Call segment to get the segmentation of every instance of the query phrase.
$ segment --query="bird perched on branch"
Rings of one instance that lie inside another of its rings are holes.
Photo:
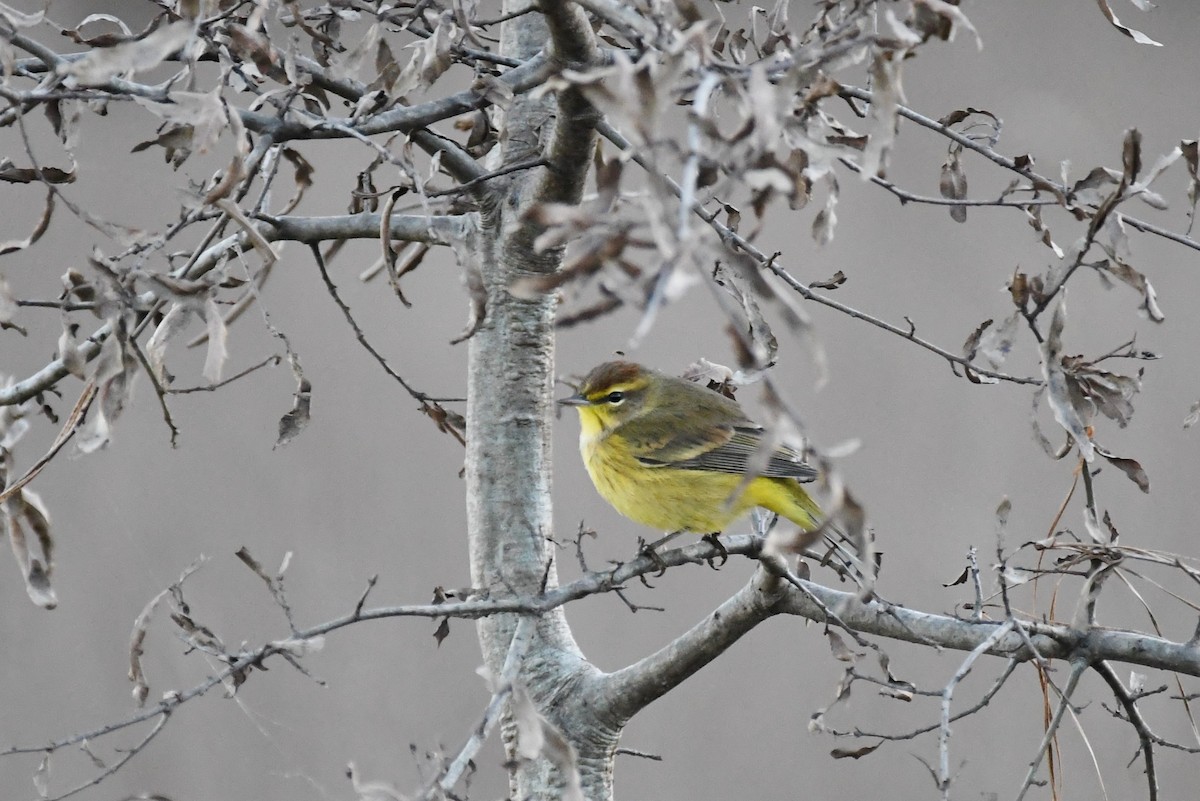
[[[763,460],[765,428],[748,418],[736,401],[687,379],[669,376],[629,361],[612,361],[597,366],[584,379],[577,393],[558,402],[577,409],[581,422],[580,449],[588,472],[598,492],[625,517],[668,533],[683,530],[713,536],[753,507],[763,507],[799,525],[805,531],[815,531],[821,524],[822,511],[801,484],[816,479],[817,473],[794,448],[775,444]]]

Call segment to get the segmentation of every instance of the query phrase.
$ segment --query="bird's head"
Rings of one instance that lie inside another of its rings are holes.
[[[635,417],[644,410],[656,376],[654,372],[635,363],[623,361],[610,361],[597,366],[585,377],[576,394],[560,400],[560,404],[577,408],[586,434],[609,430]]]

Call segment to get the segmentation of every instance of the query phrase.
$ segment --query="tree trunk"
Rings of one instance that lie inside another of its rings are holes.
[[[516,277],[555,272],[561,262],[561,252],[535,253],[531,244],[536,233],[522,215],[531,205],[544,199],[545,176],[516,173],[505,191],[491,194],[504,200],[482,210],[480,228],[467,249],[478,261],[467,270],[476,270],[486,296],[486,318],[470,341],[467,417],[466,491],[472,583],[492,597],[533,596],[558,583],[547,538],[552,532],[550,429],[553,417],[555,297],[551,293],[534,299],[517,299],[507,289]],[[586,797],[598,801],[611,798],[613,757],[620,727],[598,720],[585,701],[598,671],[584,658],[574,640],[561,607],[540,617],[517,677],[539,712],[571,742]],[[552,97],[532,101],[518,96],[507,113],[502,158],[506,166],[542,157],[544,134],[554,126]],[[548,758],[520,759],[517,749],[517,726],[510,708],[500,724],[509,764],[511,798],[561,799],[567,780]],[[527,14],[505,24],[500,47],[506,55],[528,59],[546,44],[548,31],[540,14]],[[485,663],[494,675],[499,675],[519,620],[513,614],[480,619],[477,627]],[[582,183],[572,188],[577,203]]]

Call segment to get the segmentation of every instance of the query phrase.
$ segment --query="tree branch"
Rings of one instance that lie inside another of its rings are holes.
[[[952,363],[967,367],[975,374],[1013,383],[1039,385],[1043,382],[1036,378],[1014,376],[982,367],[933,343],[916,336],[913,330],[907,330],[853,308],[814,291],[805,284],[796,279],[753,244],[717,219],[717,212],[710,212],[697,202],[692,207],[692,211],[716,231],[723,241],[730,243],[763,267],[772,271],[806,299],[828,307],[907,339]],[[597,131],[622,151],[631,151],[633,146],[622,134],[605,121],[597,124]],[[652,164],[641,155],[634,153],[630,159],[664,182],[677,197],[682,196],[682,188],[672,177],[655,172]]]
[[[400,131],[406,132],[426,127],[440,121],[488,106],[491,101],[471,88],[457,93],[418,105],[396,108],[359,120],[347,118],[330,119],[327,123],[310,126],[300,122],[282,121],[273,115],[239,109],[238,113],[247,129],[258,132],[271,133],[279,140],[346,138],[347,134],[341,128],[352,128],[365,136]],[[501,75],[498,80],[507,84],[514,94],[521,94],[543,83],[554,69],[544,54],[537,54],[521,65]]]
[[[259,215],[262,222],[259,233],[269,242],[289,240],[310,243],[333,239],[379,238],[380,214],[365,214],[319,217],[280,216]],[[402,215],[391,218],[392,238],[436,244],[448,244],[461,234],[467,218],[459,216],[432,216]],[[0,390],[0,406],[20,403],[44,391],[70,374],[60,356],[29,377]],[[250,235],[244,230],[224,238],[198,255],[185,277],[194,278],[207,272],[232,249],[243,250],[252,247]],[[79,346],[80,353],[88,363],[99,353],[101,343],[111,332],[111,326],[106,322]],[[143,293],[138,300],[148,305],[157,297],[152,293]]]
[[[778,611],[773,604],[783,596],[778,580],[760,567],[747,584],[704,619],[661,649],[624,668],[597,678],[597,693],[609,714],[621,721],[629,720],[639,711],[672,690],[703,667],[718,657],[744,635]]]

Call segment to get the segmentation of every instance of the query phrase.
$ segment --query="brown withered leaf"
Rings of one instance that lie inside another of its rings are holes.
[[[888,686],[880,688],[879,694],[883,696],[906,702],[911,702],[914,697],[914,693],[911,687],[899,686]]]
[[[1101,264],[1101,268],[1122,282],[1137,290],[1142,296],[1142,303],[1140,308],[1144,310],[1149,318],[1156,323],[1165,321],[1165,315],[1157,303],[1157,293],[1146,276],[1121,259],[1114,256]]]
[[[999,369],[1006,360],[1012,349],[1017,329],[1018,312],[1014,312],[998,325],[991,326],[978,341],[978,352],[988,363],[992,369]]]
[[[226,169],[220,173],[220,178],[205,195],[202,201],[203,205],[210,205],[221,199],[227,198],[242,181],[245,176],[245,170],[242,158],[235,155]]]
[[[1130,458],[1117,456],[1097,446],[1096,452],[1114,466],[1120,470],[1145,493],[1150,493],[1150,482],[1147,473],[1138,461]]]
[[[440,646],[443,641],[449,636],[450,630],[449,619],[448,617],[442,618],[433,635],[436,641],[437,646]]]
[[[90,379],[97,387],[97,402],[93,405],[91,418],[76,435],[76,448],[83,454],[91,453],[105,446],[111,439],[113,426],[129,399],[133,380],[136,375],[138,363],[130,348],[121,324],[117,323],[116,330],[105,339],[97,357],[90,365]]]
[[[879,51],[873,58],[869,67],[873,89],[873,101],[870,107],[870,116],[873,126],[861,159],[862,173],[867,176],[886,178],[887,171],[897,132],[899,104],[904,100],[900,74],[902,55],[891,51]]]
[[[1030,299],[1030,288],[1028,276],[1017,268],[1014,272],[1013,278],[1009,282],[1008,287],[1013,302],[1019,309],[1024,310],[1027,306]]]
[[[0,159],[0,181],[24,184],[39,182],[50,184],[56,184],[73,183],[76,179],[76,173],[74,169],[66,170],[54,167],[28,168],[18,168],[8,158]]]
[[[1064,256],[1062,248],[1054,242],[1050,230],[1042,221],[1041,206],[1027,206],[1025,210],[1027,217],[1027,221],[1032,228],[1039,233],[1039,240],[1045,245],[1052,250],[1060,260]]]
[[[1085,402],[1123,428],[1127,425],[1133,414],[1132,396],[1141,390],[1140,376],[1128,376],[1098,369],[1093,362],[1086,362],[1077,357],[1062,357],[1062,364],[1067,376]]]
[[[1123,24],[1117,17],[1108,4],[1107,0],[1097,0],[1097,3],[1102,13],[1113,27],[1139,44],[1155,46],[1161,47],[1162,45],[1145,34]]]
[[[140,152],[156,145],[164,148],[164,160],[176,169],[185,162],[192,152],[192,147],[195,131],[194,126],[187,124],[176,124],[168,123],[163,128],[161,133],[154,139],[137,143],[130,152]]]
[[[511,105],[515,96],[514,92],[511,86],[497,77],[487,73],[479,73],[471,85],[471,89],[486,100],[492,105],[502,109],[508,109]]]
[[[252,556],[247,548],[244,546],[235,552],[235,556],[265,582],[270,586],[273,580],[266,572],[262,565]]]
[[[57,605],[57,598],[50,582],[53,566],[54,541],[51,532],[49,515],[39,496],[28,488],[22,488],[0,505],[0,530],[7,539],[22,573],[28,596],[35,605],[44,609],[54,609]],[[12,465],[11,453],[6,449],[0,449],[0,487],[4,487]]]
[[[64,149],[69,153],[73,153],[80,141],[80,130],[79,123],[82,116],[84,105],[80,100],[60,99],[44,103],[45,113]]]
[[[132,693],[135,701],[139,707],[143,705],[148,694],[149,687],[141,660],[144,653],[144,643],[154,611],[162,601],[169,596],[173,597],[180,608],[186,610],[186,605],[183,601],[182,584],[188,577],[202,566],[203,558],[187,567],[176,582],[161,591],[145,605],[135,620],[133,626],[129,651],[130,667],[128,673],[129,680],[135,684]]]
[[[300,373],[297,390],[294,396],[294,403],[292,409],[280,418],[278,436],[274,447],[279,448],[287,445],[304,430],[310,420],[311,414],[311,406],[312,384]],[[298,364],[292,359],[294,371],[298,370]]]
[[[49,227],[55,203],[55,194],[52,188],[47,187],[47,194],[42,213],[34,228],[26,238],[19,240],[11,240],[0,242],[0,256],[25,249],[37,242]]]
[[[559,770],[564,782],[560,797],[565,801],[584,801],[578,765],[578,756],[575,748],[559,729],[539,713],[527,689],[521,684],[514,684],[510,697],[510,703],[517,732],[517,751],[522,758],[529,759],[545,758]]]
[[[837,661],[850,662],[854,662],[862,655],[850,649],[839,633],[828,627],[825,631],[830,647],[832,654]]]
[[[812,234],[815,241],[820,245],[826,245],[832,241],[837,220],[836,209],[839,197],[839,187],[835,176],[830,172],[823,177],[827,187],[827,193],[825,203],[823,207],[814,218],[812,225]]]
[[[961,585],[966,583],[970,576],[970,571],[969,567],[964,567],[962,571],[958,577],[949,583],[944,583],[941,585],[945,588]]]
[[[241,24],[233,23],[224,28],[229,35],[234,53],[242,59],[249,58],[260,73],[265,76],[279,73],[278,68],[279,57],[272,46],[269,39],[262,31],[253,30]]]
[[[452,48],[458,40],[460,31],[454,21],[452,11],[446,10],[439,16],[432,34],[415,46],[409,61],[402,69],[390,93],[392,98],[403,97],[415,91],[423,91],[432,85],[453,63]]]
[[[964,199],[968,193],[967,180],[961,162],[961,144],[951,147],[946,161],[942,164],[939,185],[939,190],[942,196],[949,199]],[[949,208],[951,218],[958,223],[965,223],[967,218],[967,207],[963,205],[954,205]]]
[[[436,402],[427,402],[421,407],[421,411],[431,418],[441,432],[449,434],[459,441],[461,445],[465,446],[466,419],[460,414],[446,409]]]
[[[90,47],[110,47],[114,45],[143,38],[151,32],[159,27],[164,20],[162,16],[155,17],[146,29],[135,35],[123,20],[113,15],[105,13],[93,13],[81,20],[74,28],[63,31],[63,35],[75,42]],[[82,30],[87,26],[107,22],[119,28],[120,34],[108,31],[90,36],[83,35]]]
[[[465,341],[474,335],[485,322],[487,314],[487,291],[481,267],[478,263],[474,249],[470,248],[466,241],[456,240],[453,245],[457,259],[463,271],[463,281],[468,293],[469,305],[468,322],[463,332],[451,340],[450,344],[458,344]]]
[[[13,329],[25,334],[24,329],[12,322],[18,310],[18,304],[6,279],[0,273],[0,330]]]
[[[382,90],[386,93],[390,93],[393,89],[398,78],[401,70],[386,39],[381,36],[377,45],[374,64],[376,72],[376,77],[367,87],[368,91]]]
[[[1183,423],[1183,428],[1186,429],[1191,427],[1200,421],[1200,400],[1196,400],[1191,406],[1188,413],[1185,417]]]
[[[811,288],[827,290],[835,290],[845,283],[848,279],[842,270],[838,270],[835,274],[825,281],[818,281],[810,283],[809,286]]]
[[[831,757],[835,759],[842,759],[847,758],[858,759],[871,753],[878,749],[883,744],[883,740],[874,745],[860,747],[855,749],[839,748],[832,749],[830,753]]]
[[[174,302],[162,318],[145,346],[145,354],[153,376],[159,385],[165,387],[171,383],[173,378],[167,371],[165,365],[166,352],[170,341],[185,329],[195,313],[195,307],[191,303]]]
[[[763,369],[775,363],[778,353],[778,342],[762,312],[757,301],[749,287],[744,286],[739,274],[726,268],[719,262],[714,274],[714,280],[728,292],[738,303],[743,315],[744,332],[752,347],[753,364]]]
[[[11,28],[35,27],[42,24],[45,18],[45,9],[32,13],[28,14],[6,5],[0,6],[0,19],[4,20]]]
[[[312,186],[315,169],[304,157],[300,152],[292,148],[284,147],[281,152],[282,156],[293,166],[294,174],[295,192],[278,214],[283,215],[288,214],[299,205],[307,189]]]
[[[1179,147],[1187,165],[1188,177],[1188,185],[1187,196],[1190,206],[1188,232],[1190,232],[1195,219],[1197,203],[1200,198],[1200,143],[1196,140],[1182,140]]]
[[[1047,398],[1056,421],[1074,440],[1085,460],[1090,463],[1094,456],[1094,446],[1084,417],[1091,415],[1091,407],[1079,390],[1079,385],[1069,377],[1064,367],[1061,336],[1065,322],[1065,292],[1054,310],[1048,332],[1042,346],[1042,366]]]
[[[184,20],[165,24],[141,38],[87,51],[81,58],[67,65],[64,72],[76,84],[82,86],[101,86],[116,77],[148,70],[159,65],[169,56],[185,45],[192,36],[192,25]]]
[[[962,355],[966,360],[971,361],[975,358],[981,338],[986,330],[995,322],[991,319],[987,319],[980,324],[966,339],[962,348]]]

